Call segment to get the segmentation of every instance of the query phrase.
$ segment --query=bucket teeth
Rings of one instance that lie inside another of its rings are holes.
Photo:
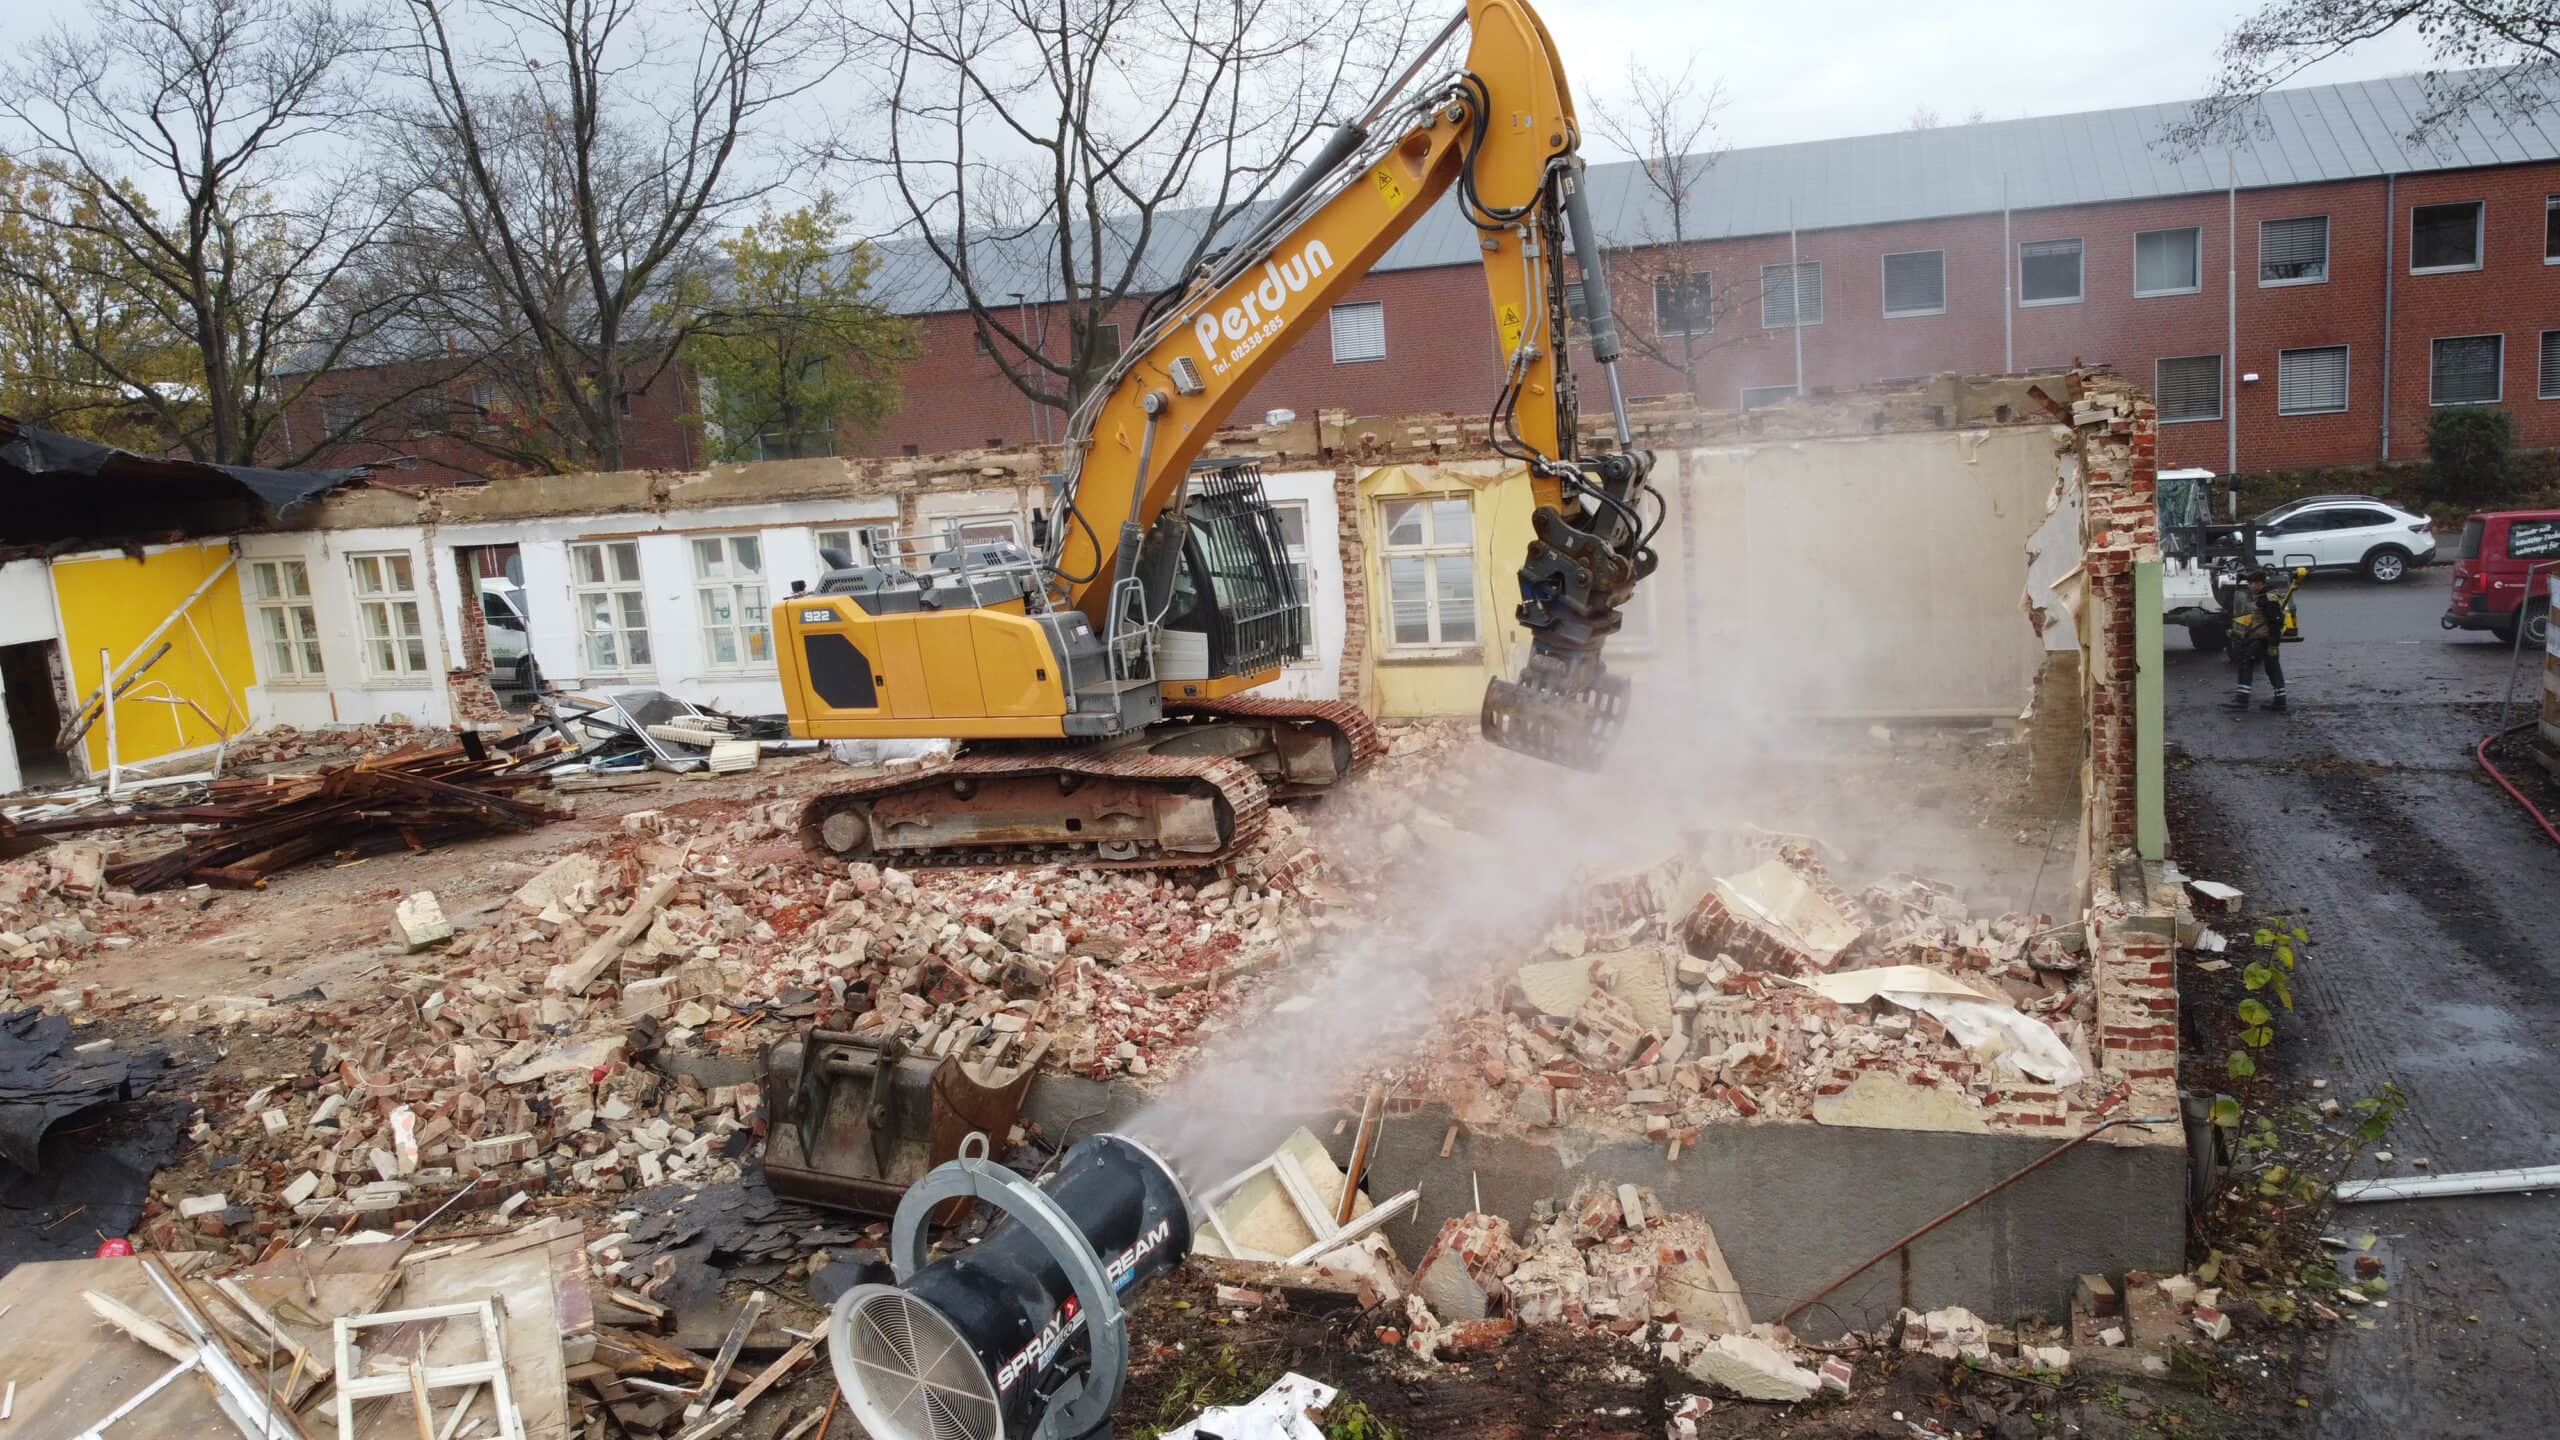
[[[1577,665],[1552,656],[1533,656],[1517,681],[1494,679],[1488,686],[1481,712],[1482,734],[1491,743],[1553,763],[1588,771],[1598,771],[1624,726],[1630,686],[1624,677],[1606,675],[1596,659]]]

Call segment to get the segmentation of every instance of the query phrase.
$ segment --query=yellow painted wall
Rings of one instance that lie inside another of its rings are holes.
[[[177,622],[162,637],[172,649],[143,675],[115,707],[119,760],[126,764],[213,744],[223,737],[184,706],[153,702],[146,695],[185,696],[236,733],[249,725],[247,689],[257,681],[236,566],[195,602],[188,613],[194,628]],[[52,569],[75,699],[88,697],[101,682],[100,648],[110,651],[110,664],[122,663],[154,628],[230,557],[227,542],[148,549],[140,561],[123,554],[58,560]],[[101,720],[82,741],[91,770],[102,774],[107,762],[106,725]]]
[[[1519,602],[1517,571],[1531,539],[1532,489],[1526,468],[1499,462],[1460,462],[1437,465],[1394,465],[1371,471],[1358,480],[1357,524],[1367,571],[1369,637],[1363,677],[1364,693],[1376,697],[1376,713],[1385,717],[1470,716],[1478,714],[1487,682],[1494,674],[1512,675],[1527,652],[1527,635],[1513,618]],[[1393,629],[1378,502],[1405,496],[1471,494],[1473,498],[1475,565],[1481,643],[1456,656],[1400,657],[1391,648]]]

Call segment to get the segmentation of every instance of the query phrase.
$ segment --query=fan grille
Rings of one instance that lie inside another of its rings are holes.
[[[969,1344],[938,1311],[892,1286],[865,1286],[851,1293],[836,1318],[830,1348],[839,1384],[857,1420],[875,1440],[1003,1440],[1003,1425],[995,1391]]]

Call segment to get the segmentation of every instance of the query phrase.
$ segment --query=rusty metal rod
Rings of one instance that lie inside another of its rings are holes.
[[[2176,1117],[2134,1117],[2107,1120],[2062,1144],[1948,1210],[1857,1264],[1828,1284],[1783,1312],[1776,1323],[1784,1325],[1876,1264],[1902,1250],[1940,1226],[2101,1133],[2118,1125],[2148,1126],[2173,1123]]]

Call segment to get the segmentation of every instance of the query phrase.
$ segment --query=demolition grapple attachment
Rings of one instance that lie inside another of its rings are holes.
[[[1574,769],[1598,770],[1624,725],[1630,687],[1625,677],[1608,675],[1601,656],[1604,641],[1622,625],[1621,608],[1657,564],[1639,498],[1649,494],[1650,451],[1619,451],[1567,468],[1562,506],[1541,506],[1533,516],[1534,537],[1518,576],[1522,600],[1516,618],[1530,631],[1532,653],[1517,679],[1496,678],[1488,684],[1480,716],[1482,732],[1491,743]]]

